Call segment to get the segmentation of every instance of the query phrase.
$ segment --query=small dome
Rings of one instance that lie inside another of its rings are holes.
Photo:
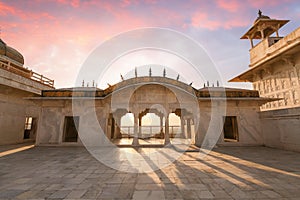
[[[260,9],[258,12],[258,16],[255,21],[254,23],[255,23],[260,20],[263,19],[270,19],[270,17],[265,15],[262,15],[262,11]]]
[[[7,45],[4,41],[0,39],[0,55],[5,56],[23,65],[24,63],[24,58],[20,52],[19,52],[15,49],[11,47],[7,46]]]

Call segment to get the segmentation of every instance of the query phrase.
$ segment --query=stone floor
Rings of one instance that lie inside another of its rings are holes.
[[[220,147],[213,150],[205,157],[199,157],[199,152],[186,152],[176,161],[167,167],[150,173],[126,173],[109,168],[98,161],[82,147],[32,147],[18,151],[0,154],[0,199],[300,199],[300,154],[298,153],[262,147]],[[7,150],[2,147],[0,151]]]

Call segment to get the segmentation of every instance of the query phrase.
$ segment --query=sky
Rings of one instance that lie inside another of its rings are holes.
[[[254,0],[198,0],[172,1],[168,0],[162,1],[153,0],[135,1],[126,0],[116,1],[78,0],[0,0],[0,13],[1,39],[22,53],[25,58],[25,66],[54,80],[56,88],[62,88],[76,86],[75,81],[83,64],[93,50],[106,41],[121,33],[135,29],[150,27],[157,27],[171,29],[188,36],[200,44],[205,50],[221,75],[223,86],[250,88],[249,84],[226,83],[227,81],[244,71],[248,69],[250,43],[246,40],[239,39],[252,25],[257,16],[258,9],[262,10],[263,14],[276,19],[287,19],[292,20],[278,32],[283,36],[296,29],[300,24],[300,4],[298,0],[274,0],[270,1]],[[113,84],[121,80],[120,74],[132,74],[135,67],[151,65],[165,65],[171,72],[166,75],[176,80],[176,73],[182,74],[181,80],[187,82],[195,82],[195,88],[201,88],[205,78],[197,78],[188,66],[184,66],[183,61],[165,52],[154,52],[139,51],[121,58],[107,70],[101,80],[96,80],[103,89],[107,86],[106,83]],[[91,84],[92,80],[85,80],[85,82]],[[172,62],[164,61],[169,57]],[[209,80],[213,82],[217,80]]]

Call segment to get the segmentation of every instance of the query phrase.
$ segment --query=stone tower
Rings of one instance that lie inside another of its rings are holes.
[[[290,21],[288,20],[283,20],[271,19],[270,17],[263,15],[261,11],[259,11],[258,16],[251,28],[240,38],[243,39],[249,39],[251,45],[249,70],[230,80],[232,82],[252,82],[254,89],[259,91],[261,97],[276,98],[279,100],[265,104],[260,108],[263,110],[271,110],[285,108],[300,107],[300,28],[298,28],[286,36],[285,37],[281,37],[278,32],[280,28]],[[255,39],[259,41],[255,45],[254,43]]]

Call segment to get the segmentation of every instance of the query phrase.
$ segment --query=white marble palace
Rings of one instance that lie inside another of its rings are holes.
[[[157,145],[168,145],[177,140],[186,140],[198,146],[220,145],[227,146],[265,146],[296,151],[300,151],[300,28],[283,37],[279,35],[279,29],[286,24],[289,20],[277,20],[263,15],[259,11],[259,15],[250,29],[240,39],[249,39],[251,44],[249,69],[231,80],[233,82],[252,82],[254,90],[248,90],[236,88],[214,87],[205,87],[198,89],[177,79],[168,78],[165,72],[160,76],[138,76],[122,81],[103,90],[96,87],[80,87],[61,89],[54,89],[54,81],[24,67],[24,58],[18,51],[8,46],[4,41],[0,40],[0,138],[0,144],[9,144],[35,141],[36,145],[82,145],[87,135],[98,135],[100,131],[105,137],[92,137],[96,139],[108,141],[122,146],[122,140],[126,140],[128,146],[141,146],[141,140],[153,140],[158,141]],[[144,124],[144,119],[149,113],[156,117],[159,124],[150,125]],[[132,118],[132,124],[124,123],[124,117]],[[169,118],[176,118],[179,123],[174,125]]]

